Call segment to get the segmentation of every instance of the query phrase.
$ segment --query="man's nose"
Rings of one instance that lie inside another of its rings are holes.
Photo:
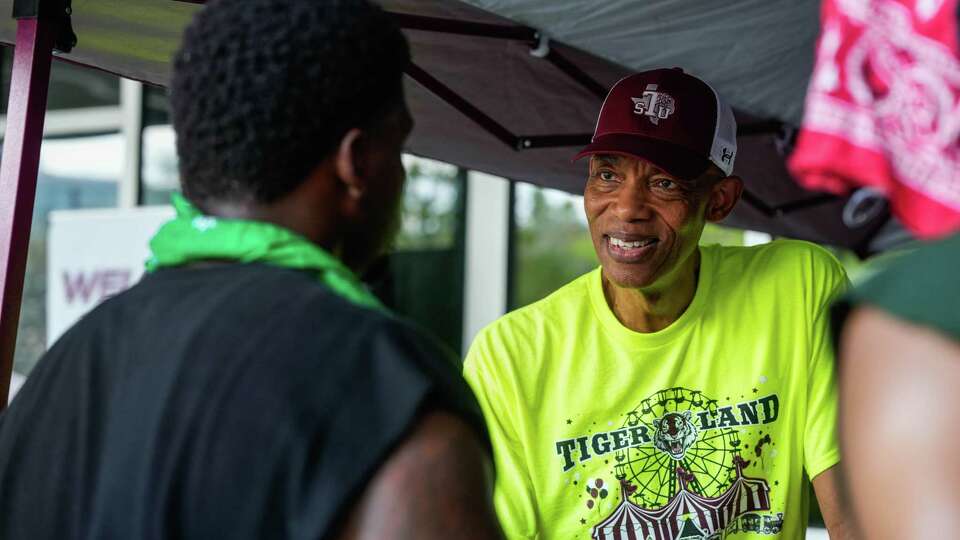
[[[625,222],[640,221],[650,219],[653,213],[649,203],[650,194],[643,181],[630,179],[623,183],[617,193],[614,210],[617,217]]]

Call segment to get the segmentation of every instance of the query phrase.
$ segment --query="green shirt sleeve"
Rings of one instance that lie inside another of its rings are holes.
[[[859,304],[869,304],[908,322],[935,330],[960,341],[960,314],[957,303],[960,298],[960,233],[946,239],[923,246],[915,252],[893,262],[887,269],[854,290],[841,303],[836,312],[838,327],[842,326],[847,309]]]
[[[516,395],[509,383],[509,377],[503,375],[499,367],[507,358],[508,352],[500,341],[492,338],[489,327],[477,337],[468,351],[464,365],[464,377],[474,392],[483,412],[493,449],[496,477],[494,497],[495,509],[507,539],[532,539],[536,537],[536,513],[530,474],[524,458],[523,449],[515,420],[521,413],[517,406]]]

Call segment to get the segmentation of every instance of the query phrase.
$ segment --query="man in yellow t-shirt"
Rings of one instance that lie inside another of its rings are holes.
[[[483,408],[494,447],[497,475],[495,503],[508,538],[665,540],[739,538],[803,538],[809,506],[806,477],[811,478],[832,539],[847,535],[837,503],[833,469],[838,462],[834,357],[827,329],[829,304],[847,285],[843,269],[829,253],[811,244],[787,240],[753,248],[697,247],[704,224],[726,218],[740,197],[743,182],[732,174],[737,143],[733,112],[707,84],[674,68],[639,73],[615,84],[604,103],[593,141],[577,157],[590,156],[590,174],[585,188],[584,205],[601,268],[575,280],[547,298],[501,318],[479,334],[466,357],[465,374]]]

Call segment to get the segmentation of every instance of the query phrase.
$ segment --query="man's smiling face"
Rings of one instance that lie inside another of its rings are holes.
[[[584,192],[584,206],[595,248],[606,278],[621,287],[651,289],[670,285],[670,278],[695,251],[705,223],[705,208],[714,174],[710,170],[697,180],[687,181],[672,176],[645,160],[620,155],[598,154],[591,157],[589,175]]]

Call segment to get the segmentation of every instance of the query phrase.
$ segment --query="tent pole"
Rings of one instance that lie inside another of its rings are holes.
[[[0,167],[0,397],[0,410],[6,407],[13,364],[36,187],[53,48],[63,19],[41,16],[18,19],[9,98],[6,130]]]

